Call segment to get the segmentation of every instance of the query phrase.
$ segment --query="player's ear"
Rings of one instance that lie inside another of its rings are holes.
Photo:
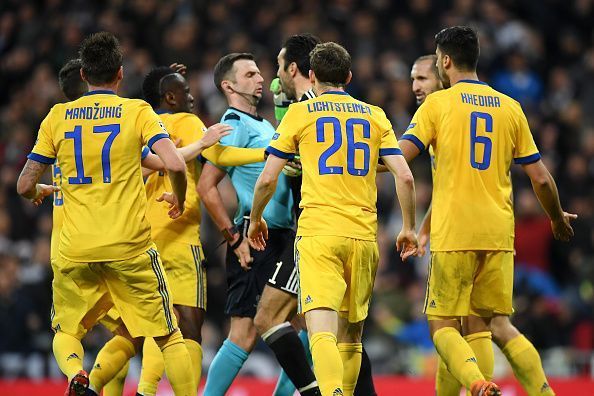
[[[289,69],[288,69],[292,77],[296,77],[295,76],[298,72],[298,68],[295,62],[291,62],[290,66],[289,64]]]
[[[345,86],[349,84],[352,79],[352,71],[349,71],[349,73],[345,82]]]
[[[167,91],[164,96],[165,102],[172,106],[175,106],[176,104],[176,100],[175,96],[171,91]]]
[[[312,84],[316,83],[315,82],[315,75],[314,71],[310,69],[309,74],[309,79]]]
[[[116,80],[118,81],[118,82],[123,80],[124,74],[124,69],[121,65],[118,71]]]
[[[452,61],[450,56],[446,54],[444,54],[442,60],[443,65],[444,69],[447,69],[451,67],[452,65]]]
[[[82,68],[81,67],[79,71],[80,73],[81,79],[85,82],[87,82],[87,80]]]

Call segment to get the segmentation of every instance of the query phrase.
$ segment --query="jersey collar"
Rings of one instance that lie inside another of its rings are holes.
[[[343,91],[325,91],[327,92],[323,92],[322,95],[326,94],[330,94],[345,95],[350,95],[347,92]]]
[[[263,118],[259,116],[255,115],[253,115],[244,111],[238,109],[232,106],[230,106],[229,109],[239,112],[248,116],[258,121],[263,121]]]
[[[93,90],[95,91],[90,91],[83,94],[83,96],[86,96],[100,94],[104,94],[115,95],[115,92],[111,90]]]
[[[460,80],[455,84],[460,83],[467,83],[474,84],[485,85],[489,85],[486,83],[478,80],[462,79],[464,80]]]
[[[162,114],[173,114],[173,112],[169,110],[165,109],[158,109],[154,111],[156,112],[155,113],[159,115]]]

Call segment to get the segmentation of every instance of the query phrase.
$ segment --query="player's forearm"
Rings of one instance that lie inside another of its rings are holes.
[[[403,217],[403,228],[407,230],[415,230],[415,193],[414,178],[410,172],[407,174],[395,176],[396,190]]]
[[[205,186],[199,182],[198,191],[202,201],[210,216],[220,231],[233,227],[233,224],[224,206],[222,198],[216,185],[209,186]]]
[[[268,203],[274,194],[277,184],[278,179],[266,177],[264,173],[259,177],[254,190],[254,195],[250,217],[251,221],[259,221],[262,217],[265,208]]]
[[[33,160],[27,160],[27,161],[17,181],[17,193],[27,199],[35,199],[38,195],[37,183],[39,179],[48,166]]]
[[[168,171],[168,175],[171,182],[173,191],[177,198],[180,206],[183,206],[185,201],[187,185],[187,181],[185,169],[182,171]]]
[[[531,179],[533,189],[541,205],[549,217],[553,221],[560,221],[563,217],[563,213],[555,181],[548,171],[547,171],[545,176],[540,179]]]
[[[253,163],[262,162],[265,160],[264,155],[264,149],[248,148],[241,148],[229,146],[224,146],[220,144],[216,144],[204,150],[203,155],[207,159],[218,166],[228,167],[233,166],[239,166]]]
[[[185,146],[177,149],[182,156],[185,162],[188,162],[195,159],[205,150],[205,146],[202,140],[199,140]]]
[[[429,234],[430,232],[431,217],[432,211],[432,203],[430,203],[430,204],[419,228],[419,233],[417,234],[424,234],[422,233]]]

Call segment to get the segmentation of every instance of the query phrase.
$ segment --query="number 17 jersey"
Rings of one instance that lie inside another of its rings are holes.
[[[418,109],[402,138],[411,141],[422,151],[431,145],[435,153],[435,171],[433,181],[433,193],[431,227],[431,251],[494,250],[512,251],[514,242],[514,220],[510,168],[512,163],[526,164],[538,161],[540,156],[530,131],[528,123],[519,103],[507,96],[496,91],[483,82],[472,80],[462,80],[448,89],[432,93]]]
[[[381,108],[359,101],[342,91],[329,91],[315,98],[290,105],[266,152],[282,158],[289,158],[298,151],[300,156],[303,170],[302,197],[300,206],[303,210],[299,219],[297,236],[339,236],[372,241],[377,239],[377,198],[376,175],[378,160],[380,156],[401,154],[392,126]]]
[[[74,101],[54,106],[41,124],[35,145],[28,159],[51,165],[57,158],[62,174],[62,191],[65,200],[63,225],[60,237],[59,254],[68,260],[78,262],[101,262],[123,260],[137,256],[151,247],[150,225],[145,217],[147,199],[141,172],[141,152],[144,145],[150,146],[160,138],[170,138],[158,116],[147,103],[141,100],[122,98],[109,91],[92,91]]]

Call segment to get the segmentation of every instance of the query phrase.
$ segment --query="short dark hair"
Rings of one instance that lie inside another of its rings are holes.
[[[162,86],[164,77],[175,74],[175,70],[165,66],[161,66],[153,69],[146,75],[143,81],[142,88],[143,96],[146,102],[150,104],[153,109],[157,109],[160,105],[162,95],[163,97]]]
[[[286,71],[290,63],[295,62],[300,73],[303,77],[308,77],[310,68],[310,53],[321,40],[317,37],[308,33],[295,35],[289,37],[284,43],[282,48],[285,48],[284,61],[285,59],[284,70]]]
[[[429,55],[424,55],[419,57],[415,60],[413,64],[416,64],[420,62],[426,61],[430,61],[431,63],[431,69],[434,74],[439,79],[439,75],[437,67],[437,55],[433,54],[427,54]]]
[[[87,84],[81,79],[80,71],[82,64],[80,59],[76,58],[68,61],[60,70],[58,76],[59,87],[66,97],[68,99],[72,101],[77,99],[89,90],[88,89]]]
[[[253,54],[249,53],[231,53],[222,57],[217,63],[214,68],[214,82],[217,88],[220,92],[224,93],[221,84],[223,80],[227,79],[229,73],[233,68],[235,62],[239,60],[255,60]]]
[[[435,35],[435,40],[438,47],[443,53],[449,55],[457,68],[464,71],[475,71],[477,67],[480,52],[478,35],[475,30],[467,26],[455,26],[453,27],[445,28]]]
[[[310,60],[311,68],[314,72],[318,81],[327,84],[334,86],[345,86],[351,69],[351,57],[345,48],[338,44],[333,42],[326,42],[328,43],[319,44],[310,52]]]
[[[100,32],[91,35],[82,42],[79,52],[79,56],[82,63],[82,68],[85,78],[90,84],[97,85],[113,82],[116,78],[119,70],[123,62],[123,57],[119,42],[113,34],[108,32]]]

